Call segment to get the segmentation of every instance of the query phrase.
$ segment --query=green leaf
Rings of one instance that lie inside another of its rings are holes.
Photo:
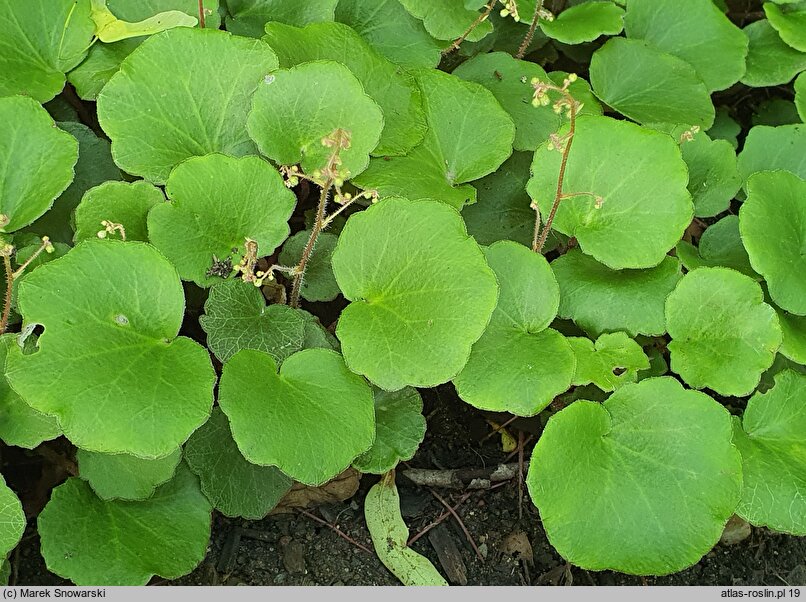
[[[577,249],[572,249],[551,263],[552,268],[559,285],[561,294],[558,313],[560,317],[573,320],[578,326],[595,337],[605,332],[625,331],[632,337],[642,334],[652,336],[663,335],[666,331],[664,309],[665,300],[682,276],[680,264],[674,257],[665,257],[659,265],[651,269],[615,271],[597,262]]]
[[[75,219],[76,229],[74,237],[75,242],[97,238],[99,232],[105,230],[103,221],[123,225],[127,241],[148,241],[147,216],[151,208],[165,201],[162,191],[148,182],[138,181],[135,182],[106,182],[87,191],[75,211]],[[106,234],[106,236],[118,237],[120,232]]]
[[[411,16],[403,7],[398,0],[340,0],[335,10],[335,20],[350,26],[381,54],[394,63],[409,68],[436,68],[441,59],[442,45],[432,38],[425,29],[421,21]]]
[[[755,87],[773,86],[788,83],[800,72],[806,69],[806,52],[800,52],[789,46],[780,38],[778,32],[770,25],[769,21],[765,19],[748,24],[743,30],[749,39],[749,52],[746,60],[747,70],[741,82],[748,86]]]
[[[779,352],[787,358],[806,367],[806,316],[796,316],[782,310],[777,310],[777,312],[783,335],[783,342]]]
[[[0,0],[0,72],[4,74],[0,81],[0,96],[24,94],[40,102],[46,102],[58,94],[64,86],[65,74],[82,61],[92,40],[95,25],[90,17],[90,0]],[[1,117],[0,122],[5,123],[8,119]]]
[[[806,182],[788,171],[758,172],[747,180],[748,197],[739,211],[739,226],[741,237],[753,268],[765,278],[773,301],[781,308],[798,315],[806,315],[806,256],[803,251],[806,247]]]
[[[731,115],[729,109],[722,107],[717,107],[714,124],[707,132],[708,136],[714,140],[720,139],[729,142],[734,149],[738,149],[738,142],[737,138],[742,129],[740,125]]]
[[[676,248],[677,255],[687,270],[691,271],[699,267],[729,267],[758,281],[762,279],[752,268],[747,252],[744,247],[739,230],[739,217],[734,215],[728,215],[707,228],[700,238],[698,248],[684,241],[679,242]]]
[[[736,513],[752,524],[795,535],[806,535],[806,472],[803,461],[804,437],[806,430],[806,406],[803,402],[806,392],[806,376],[790,369],[776,375],[774,387],[765,394],[756,393],[749,401],[741,421],[734,417],[734,442],[741,453],[743,463],[744,485],[741,501]]]
[[[573,385],[586,385],[592,383],[604,391],[614,391],[625,384],[638,381],[638,371],[650,369],[650,362],[640,345],[623,332],[616,332],[601,335],[595,342],[583,337],[572,337],[567,340],[576,358],[576,369],[573,379]]]
[[[407,11],[416,18],[423,21],[423,25],[429,34],[438,40],[453,41],[466,33],[482,14],[477,9],[484,3],[476,3],[480,6],[469,6],[462,0],[400,0],[400,2]],[[477,25],[466,37],[467,41],[474,42],[479,41],[492,31],[492,26],[486,21]]]
[[[118,18],[130,21],[138,21],[143,20],[165,11],[180,11],[194,17],[198,17],[199,7],[199,0],[107,0],[108,7]],[[205,27],[219,29],[221,23],[218,0],[202,0],[205,14]]]
[[[369,449],[375,437],[375,422],[372,391],[363,379],[349,371],[338,353],[324,349],[306,349],[287,358],[278,372],[276,364],[271,356],[259,351],[241,350],[225,364],[219,387],[219,405],[230,421],[233,436],[246,461],[263,466],[275,466],[290,477],[307,485],[318,486],[338,475],[358,456]]]
[[[8,553],[17,546],[25,529],[26,524],[26,520],[21,503],[14,492],[6,485],[4,478],[0,475],[0,557],[5,558]]]
[[[255,93],[247,123],[249,134],[256,142],[262,154],[283,165],[301,164],[303,171],[310,174],[326,167],[333,150],[321,141],[339,128],[350,133],[350,146],[340,152],[341,169],[348,171],[350,176],[356,176],[368,166],[369,155],[378,144],[383,127],[383,115],[377,104],[364,91],[360,82],[346,66],[333,61],[316,61],[277,71],[267,76]]]
[[[526,247],[510,241],[501,241],[487,248],[485,254],[488,263],[495,273],[500,289],[498,303],[488,326],[481,338],[474,344],[467,364],[454,380],[458,395],[473,406],[490,411],[503,411],[526,416],[537,414],[570,387],[575,367],[574,355],[564,335],[548,327],[556,315],[559,304],[560,291],[551,269],[545,258]]]
[[[620,34],[624,26],[623,20],[624,10],[612,2],[608,1],[590,1],[567,8],[557,15],[553,21],[542,19],[538,22],[544,34],[553,39],[566,44],[580,44],[586,42],[592,42],[602,35],[615,35]]]
[[[339,0],[225,0],[228,10],[228,15],[226,21],[226,29],[235,34],[243,36],[260,37],[264,34],[265,24],[270,21],[285,23],[294,26],[303,27],[311,23],[330,21],[334,20],[334,12]]]
[[[774,127],[764,126],[758,126],[751,128],[746,138],[742,152],[738,156],[738,167],[740,174],[745,182],[755,173],[761,171],[786,170],[802,178],[806,178],[806,125],[801,124]]]
[[[573,195],[560,202],[553,226],[561,233],[576,237],[582,250],[613,269],[654,267],[659,264],[680,238],[692,219],[693,208],[687,188],[688,172],[675,142],[669,136],[626,122],[606,117],[582,116],[578,120],[564,180],[564,194]],[[562,155],[543,144],[535,154],[531,177],[527,190],[538,205],[544,220],[549,214],[554,200]]]
[[[794,5],[791,10],[786,10],[775,4],[770,2],[765,2],[763,6],[766,15],[770,25],[775,29],[782,40],[788,45],[801,52],[806,52],[806,6],[802,3]]]
[[[48,210],[56,199],[72,182],[74,175],[73,168],[78,160],[78,143],[74,137],[56,127],[51,117],[34,99],[19,96],[0,98],[0,192],[0,214],[4,217],[0,232],[13,232],[34,221]]]
[[[127,453],[145,458],[161,457],[174,451],[209,416],[215,375],[206,349],[186,337],[177,337],[184,313],[184,297],[177,271],[154,248],[144,243],[86,240],[61,258],[42,266],[26,276],[19,289],[18,307],[25,319],[24,328],[38,323],[45,327],[36,352],[26,356],[16,347],[9,350],[6,368],[8,382],[32,408],[57,418],[67,437],[78,447],[102,453]]]
[[[4,372],[0,379],[0,439],[8,445],[12,445],[29,449],[33,449],[45,441],[54,439],[61,434],[61,430],[57,422],[53,417],[47,416],[31,408],[9,385]],[[7,354],[10,347],[16,343],[16,336],[12,334],[7,334],[0,337],[0,366],[5,366]]]
[[[4,558],[0,564],[0,585],[4,586],[8,585],[11,572],[11,566],[7,558]]]
[[[801,73],[794,82],[795,96],[795,102],[797,110],[801,120],[806,124],[806,73]]]
[[[603,404],[578,401],[551,417],[532,454],[527,481],[532,500],[536,503],[549,541],[567,561],[587,570],[610,569],[638,575],[665,575],[692,566],[717,543],[739,499],[741,490],[741,458],[731,442],[730,416],[726,409],[703,393],[685,390],[676,380],[667,376],[623,386]]]
[[[368,491],[364,504],[365,520],[378,557],[381,561],[404,585],[417,586],[444,586],[448,585],[430,561],[407,546],[409,531],[401,515],[399,497],[392,473],[386,475]]]
[[[164,484],[173,477],[182,458],[181,449],[178,448],[164,457],[153,459],[144,459],[126,454],[101,454],[80,449],[75,456],[78,462],[80,477],[89,483],[96,495],[103,500],[121,499],[126,500],[144,500],[151,497],[158,486]]]
[[[689,169],[689,178],[688,189],[693,199],[696,217],[712,217],[728,209],[732,200],[741,187],[742,179],[738,172],[736,152],[730,143],[724,140],[711,140],[705,133],[699,133],[691,140],[682,142],[681,147],[682,156]]]
[[[157,204],[149,212],[147,221],[150,240],[176,267],[182,279],[192,281],[204,288],[221,280],[209,272],[213,262],[229,260],[236,265],[246,253],[246,240],[257,243],[258,256],[270,256],[289,234],[288,220],[296,203],[296,197],[285,185],[281,176],[269,163],[256,156],[236,158],[220,154],[212,154],[187,160],[176,167],[168,178],[166,189],[170,202]]]
[[[745,73],[745,58],[748,52],[748,39],[711,0],[628,0],[624,26],[628,37],[643,40],[658,50],[671,54],[692,65],[710,92],[726,89],[737,82]],[[674,90],[669,90],[673,95],[678,93]]]
[[[98,95],[109,80],[119,71],[121,63],[142,43],[143,39],[130,39],[110,44],[95,44],[90,48],[87,58],[77,67],[68,74],[67,79],[74,86],[79,97],[85,100],[96,100]]]
[[[668,346],[671,360],[671,369],[693,388],[709,388],[724,396],[743,396],[752,392],[758,384],[762,373],[771,366],[783,338],[774,309],[764,302],[762,288],[749,277],[731,269],[719,267],[702,267],[687,273],[666,300],[666,315],[667,329],[673,340]]]
[[[751,122],[753,126],[760,125],[775,126],[793,124],[798,124],[801,122],[794,102],[778,98],[773,98],[760,103],[753,114]]]
[[[406,387],[398,391],[388,392],[374,387],[376,437],[372,447],[353,462],[353,467],[363,473],[382,474],[393,469],[400,462],[412,459],[423,440],[426,430],[426,421],[423,415],[423,401],[415,388]]]
[[[263,77],[277,67],[277,57],[263,41],[243,39],[218,30],[178,28],[152,36],[122,62],[120,71],[111,78],[98,97],[98,117],[101,125],[112,141],[112,153],[119,167],[129,173],[142,176],[156,183],[164,183],[173,167],[189,157],[219,152],[235,156],[255,154],[256,149],[245,128],[250,97]]]
[[[198,480],[184,465],[180,465],[175,477],[157,490],[149,500],[135,502],[118,500],[104,501],[97,497],[86,482],[78,478],[72,478],[54,489],[49,502],[38,518],[42,554],[50,571],[79,585],[145,585],[155,574],[168,579],[178,578],[194,569],[204,558],[210,538],[211,507],[199,488]]]
[[[318,318],[306,311],[301,309],[296,311],[303,317],[304,323],[304,337],[301,349],[323,348],[340,352],[340,344],[334,335],[322,325]]]
[[[229,517],[240,517],[255,520],[265,517],[291,488],[292,480],[274,467],[265,467],[251,464],[243,457],[233,438],[227,417],[219,408],[215,408],[209,421],[195,432],[185,446],[185,458],[191,470],[199,476],[202,490],[217,510]]]
[[[524,151],[533,151],[561,126],[562,118],[549,106],[542,106],[535,108],[531,103],[534,90],[530,83],[533,78],[546,82],[550,82],[549,75],[537,64],[512,58],[508,53],[496,52],[476,56],[459,66],[453,73],[457,77],[480,84],[490,90],[515,123],[514,149]]]
[[[439,200],[458,208],[475,201],[477,191],[466,183],[483,177],[493,172],[510,156],[516,129],[511,119],[489,91],[482,86],[436,70],[420,70],[415,73],[424,95],[424,102],[429,129],[423,142],[404,157],[373,158],[367,171],[353,181],[363,189],[377,189],[382,197],[399,195],[413,200],[426,199]]]
[[[205,305],[205,314],[198,319],[207,336],[207,345],[221,362],[226,362],[241,349],[252,349],[268,353],[279,363],[303,348],[305,333],[305,319],[302,313],[284,305],[275,304],[267,306],[260,289],[239,279],[223,281],[212,287]]]
[[[331,266],[331,258],[339,236],[328,232],[319,234],[307,267],[301,289],[301,296],[308,301],[331,301],[341,294]],[[279,256],[280,263],[287,266],[293,266],[299,263],[311,233],[306,230],[298,233],[287,240]]]
[[[590,79],[594,92],[603,102],[629,118],[640,123],[666,122],[700,126],[704,129],[710,128],[714,121],[715,111],[708,90],[691,65],[672,54],[668,54],[641,40],[618,38],[612,38],[593,54],[590,66]]]
[[[155,34],[176,27],[195,27],[198,22],[198,19],[180,11],[167,11],[159,13],[137,22],[131,22],[120,19],[106,6],[108,0],[91,0],[91,17],[95,24],[95,34],[101,42],[111,43],[126,39]]]
[[[472,344],[480,338],[495,308],[498,289],[493,271],[489,268],[477,243],[469,237],[459,214],[445,203],[389,198],[349,218],[332,257],[333,270],[344,296],[352,302],[341,314],[336,333],[341,342],[346,363],[355,372],[363,375],[385,390],[397,390],[406,385],[428,387],[443,383],[455,377],[467,362]]]
[[[368,96],[376,102],[382,111],[384,120],[383,130],[377,148],[371,150],[373,155],[404,155],[423,140],[427,128],[422,102],[422,94],[413,76],[389,61],[376,51],[356,31],[341,23],[316,23],[301,29],[279,23],[269,23],[266,27],[266,34],[263,38],[278,55],[281,67],[288,68],[301,63],[318,60],[333,60],[346,66],[362,84]]]
[[[603,115],[603,109],[602,105],[591,89],[590,84],[579,76],[577,79],[569,84],[567,90],[575,100],[582,103],[582,107],[578,109],[577,115]],[[548,74],[551,81],[558,86],[562,87],[566,79],[570,74],[564,71],[553,71]],[[566,122],[568,118],[566,113],[562,113],[561,118]]]
[[[79,147],[79,156],[75,168],[75,176],[71,184],[56,200],[51,208],[46,213],[27,228],[29,231],[48,235],[53,241],[70,243],[74,240],[73,214],[83,195],[91,188],[109,180],[121,180],[121,173],[112,158],[109,142],[97,136],[87,127],[79,123],[68,123],[57,124],[77,139]]]

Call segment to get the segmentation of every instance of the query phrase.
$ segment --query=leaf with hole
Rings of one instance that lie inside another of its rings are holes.
[[[640,345],[623,332],[602,334],[595,342],[583,337],[571,337],[567,339],[576,358],[576,368],[572,383],[577,386],[582,385],[593,384],[604,391],[614,391],[625,384],[637,381],[639,371],[650,369],[650,362]]]

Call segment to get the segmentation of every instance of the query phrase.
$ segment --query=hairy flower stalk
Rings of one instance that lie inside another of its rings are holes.
[[[15,271],[12,266],[11,261],[11,257],[15,250],[13,245],[7,244],[0,248],[0,256],[2,256],[5,271],[6,281],[6,289],[2,314],[0,318],[0,335],[4,334],[7,328],[11,308],[12,296],[14,281],[20,277],[28,266],[43,252],[52,253],[54,249],[52,244],[47,236],[42,237],[40,247]]]

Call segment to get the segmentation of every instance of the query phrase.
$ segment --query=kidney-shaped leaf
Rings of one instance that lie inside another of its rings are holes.
[[[167,482],[173,477],[182,458],[181,450],[177,448],[174,452],[161,458],[145,459],[127,454],[102,454],[79,449],[76,455],[79,468],[79,476],[88,482],[96,494],[103,500],[119,499],[128,500],[143,500],[151,497],[157,487]]]
[[[49,502],[38,518],[38,528],[41,539],[41,549],[49,570],[80,585],[145,585],[154,574],[168,579],[177,578],[193,570],[204,558],[210,538],[211,507],[199,488],[198,480],[184,465],[180,465],[174,478],[159,488],[149,500],[135,502],[119,500],[105,501],[98,498],[86,482],[75,477],[54,489]]]
[[[174,451],[209,415],[215,376],[207,351],[193,340],[177,336],[184,314],[184,294],[174,267],[154,248],[141,242],[86,240],[59,259],[42,266],[26,276],[19,288],[18,305],[26,325],[40,324],[45,327],[36,352],[25,356],[16,345],[8,353],[7,376],[11,385],[34,409],[56,417],[68,438],[79,447],[103,453],[127,453],[145,458],[161,457]]]
[[[324,349],[306,349],[286,358],[278,372],[276,363],[270,355],[254,350],[241,350],[225,364],[219,390],[219,405],[229,419],[233,436],[243,456],[251,463],[263,466],[275,466],[290,477],[307,485],[319,486],[339,474],[358,456],[369,449],[375,437],[375,422],[372,390],[362,378],[349,371],[339,353]]]
[[[589,570],[611,569],[633,574],[660,575],[676,572],[694,564],[718,542],[726,523],[735,510],[741,491],[741,458],[731,442],[730,413],[704,393],[686,390],[671,377],[658,377],[623,386],[603,404],[586,401],[577,401],[550,419],[533,452],[526,482],[550,542],[567,561]]]
[[[255,153],[255,146],[246,131],[246,120],[249,109],[249,99],[260,81],[278,65],[277,57],[263,41],[240,38],[219,30],[207,29],[176,28],[151,37],[123,61],[119,72],[113,76],[98,96],[98,119],[112,141],[112,151],[116,162],[124,171],[164,184],[173,166],[190,157],[218,152],[238,156]]]
[[[583,337],[572,337],[568,339],[576,359],[576,369],[573,379],[573,385],[586,385],[592,383],[604,391],[612,391],[625,384],[637,381],[639,371],[650,369],[650,361],[639,344],[622,332],[602,334],[595,342]]]
[[[368,210],[351,216],[340,236],[332,261],[335,276],[346,298],[352,302],[341,314],[337,330],[349,368],[387,390],[397,390],[406,385],[429,387],[446,382],[456,376],[468,360],[471,346],[482,334],[496,305],[497,291],[496,279],[477,243],[468,235],[459,213],[444,203],[390,198],[371,206]]]
[[[613,269],[655,267],[680,238],[693,217],[693,205],[687,188],[688,172],[677,145],[669,136],[627,122],[599,116],[584,116],[579,118],[564,182],[564,195],[575,195],[561,200],[553,227],[565,234],[576,237],[582,250]],[[560,153],[543,145],[536,151],[532,168],[533,175],[528,185],[529,194],[537,203],[543,216],[548,216],[555,196],[558,174],[562,158]]]
[[[666,318],[668,331],[672,338],[669,348],[672,370],[681,376],[686,383],[697,389],[710,388],[722,395],[744,396],[750,393],[758,384],[762,373],[773,364],[775,354],[781,344],[782,334],[774,309],[765,303],[761,287],[749,277],[729,268],[715,267],[704,267],[693,270],[683,277],[666,301]]]

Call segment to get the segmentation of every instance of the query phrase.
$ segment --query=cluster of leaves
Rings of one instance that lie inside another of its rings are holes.
[[[0,0],[0,217],[6,293],[1,329],[0,440],[29,450],[63,435],[76,449],[77,473],[55,489],[37,524],[48,569],[79,584],[136,584],[187,574],[205,557],[213,508],[228,516],[260,518],[297,482],[318,487],[351,466],[364,473],[387,474],[367,498],[368,523],[383,560],[407,582],[440,583],[433,567],[408,549],[390,470],[414,454],[426,431],[418,388],[453,382],[461,399],[482,410],[551,416],[533,452],[526,483],[551,542],[566,559],[584,568],[664,575],[695,563],[715,544],[732,514],[778,531],[806,535],[806,73],[806,2],[764,2],[764,16],[743,27],[719,0],[576,0],[567,2],[435,0],[105,0]],[[0,558],[18,543],[26,522],[18,497],[0,481]],[[759,107],[747,132],[726,100],[766,87],[787,86],[795,77],[793,101],[778,98]],[[339,298],[347,300],[333,334],[299,304]],[[199,341],[186,335],[189,296],[204,299]],[[320,190],[314,212],[304,205],[309,190]]]

